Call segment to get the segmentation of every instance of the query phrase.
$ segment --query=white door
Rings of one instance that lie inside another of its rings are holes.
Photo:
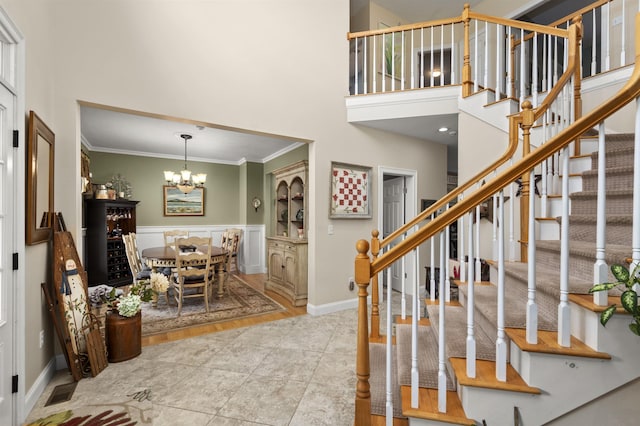
[[[405,223],[405,177],[400,176],[388,180],[384,180],[383,189],[384,193],[383,200],[383,237],[386,237]],[[391,273],[392,289],[402,291],[401,261],[396,261],[391,268]],[[400,240],[395,240],[389,247],[393,247]]]
[[[12,138],[14,127],[13,96],[5,87],[0,84],[0,239],[1,243],[0,248],[0,425],[13,425],[14,409],[11,378],[15,373],[14,354],[14,312],[12,259],[13,243],[13,236],[12,227],[14,202],[12,177],[14,161]]]

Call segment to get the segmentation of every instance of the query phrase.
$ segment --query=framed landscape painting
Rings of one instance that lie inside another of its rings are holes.
[[[329,218],[371,218],[370,199],[369,187],[371,172],[371,167],[334,162],[332,162],[330,178],[331,183],[330,192],[330,207]]]
[[[181,191],[176,187],[166,185],[163,187],[164,193],[163,201],[164,209],[164,216],[204,216],[204,195],[205,188],[194,188],[190,193],[186,194]]]

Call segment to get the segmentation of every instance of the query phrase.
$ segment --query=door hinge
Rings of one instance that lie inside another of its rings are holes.
[[[17,270],[19,269],[19,265],[18,260],[19,260],[18,253],[13,253],[12,258],[12,268],[13,270]]]
[[[18,148],[19,146],[19,131],[17,130],[13,130],[13,146],[14,148]]]
[[[13,377],[12,375],[12,393],[17,393],[18,391],[18,375],[14,375]]]

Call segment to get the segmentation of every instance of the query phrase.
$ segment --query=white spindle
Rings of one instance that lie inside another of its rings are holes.
[[[413,54],[414,50],[414,29],[411,29],[411,47],[410,51],[412,52],[410,55],[410,85],[411,89],[415,89],[415,66],[414,57],[415,55]]]
[[[507,74],[506,83],[506,90],[507,98],[511,98],[513,94],[512,86],[511,81],[513,77],[512,72],[512,57],[510,49],[511,43],[511,35],[512,37],[511,31],[512,27],[508,26],[507,29],[507,36],[505,46],[505,53],[507,60],[507,67],[506,76]]]
[[[515,200],[515,183],[511,183],[509,187],[510,194],[509,215],[509,261],[515,261],[516,257],[517,243],[515,236],[514,224],[515,214],[514,208],[515,202],[512,200]],[[510,166],[514,165],[513,164],[513,159],[510,159]]]
[[[405,34],[404,29],[401,33],[401,58],[400,56],[401,62],[401,75],[400,77],[401,81],[401,90],[405,90],[405,65],[406,61],[405,54]]]
[[[484,48],[484,87],[489,89],[488,75],[489,77],[489,64],[488,57],[489,53],[488,32],[488,21],[485,21],[485,25],[484,42],[483,40]]]
[[[455,53],[455,47],[456,45],[454,35],[454,24],[451,24],[451,53],[450,62],[451,75],[450,84],[452,85],[456,84],[455,61],[456,54]]]
[[[376,60],[376,52],[377,54],[376,43],[377,37],[375,36],[372,38],[373,42],[372,51],[373,55],[371,67],[372,71],[372,93],[376,93],[377,91],[377,73],[376,69],[377,65]]]
[[[446,229],[441,232],[440,250],[439,257],[440,255],[439,270],[439,279],[438,277],[439,284],[438,288],[439,298],[446,301],[446,297],[445,292],[442,291],[444,287],[446,292],[445,283],[445,275],[446,261],[445,257],[446,253],[446,248],[447,234]]]
[[[533,60],[532,65],[532,74],[533,72],[532,81],[532,90],[533,106],[536,107],[538,106],[538,45],[538,34],[535,32],[532,41],[533,46],[532,49],[533,50],[532,55]]]
[[[495,85],[496,93],[496,100],[502,99],[502,90],[503,86],[502,84],[504,76],[503,61],[504,59],[502,53],[502,43],[504,40],[504,35],[502,32],[502,27],[499,23],[496,26],[496,81]]]
[[[419,83],[420,88],[424,88],[424,72],[425,66],[424,61],[425,63],[424,52],[424,28],[423,26],[420,30],[420,59],[421,57],[420,64],[420,85]]]
[[[391,68],[390,72],[391,80],[391,91],[395,91],[395,82],[396,78],[395,73],[395,32],[391,33],[390,32],[391,40]]]
[[[478,75],[479,71],[479,63],[478,40],[478,21],[474,21],[475,34],[474,47],[473,63],[474,79],[474,93],[478,92],[479,84],[479,79]]]
[[[430,288],[429,286],[430,300],[435,302],[436,298],[435,275],[435,238],[431,238],[430,241]],[[434,220],[435,216],[435,212],[431,217],[431,220]]]
[[[498,199],[498,195],[497,193],[493,195],[493,201],[492,212],[494,220],[492,222],[492,259],[496,260],[498,257],[498,221],[496,220],[497,216]],[[497,175],[497,170],[494,170],[494,179]]]
[[[542,57],[543,64],[542,67],[542,79],[541,90],[546,92],[547,88],[547,75],[548,77],[547,68],[547,41],[549,37],[547,34],[543,34],[542,37],[543,50]]]
[[[418,343],[417,339],[418,333],[419,307],[419,251],[417,246],[414,252],[415,256],[416,274],[413,296],[412,321],[411,358],[411,408],[418,408],[419,404],[419,382],[418,359]]]
[[[406,318],[406,256],[401,257],[401,274],[400,278],[401,284],[401,317],[404,321]],[[402,241],[404,241],[406,237],[406,234],[403,234]]]
[[[558,78],[558,38],[557,36],[553,36],[554,42],[554,50],[553,71],[553,85],[557,84]]]
[[[459,281],[464,282],[466,278],[466,269],[464,257],[464,227],[465,223],[464,221],[465,215],[462,215],[459,220],[458,225],[458,238],[457,245],[458,243],[459,266]],[[458,200],[462,201],[463,197],[464,196],[460,195]]]
[[[568,146],[562,149],[562,207],[561,233],[560,274],[560,301],[558,307],[558,345],[566,347],[570,347],[570,308],[568,302],[569,272],[569,159],[570,155]]]
[[[519,69],[520,89],[519,87],[520,92],[519,96],[520,104],[521,106],[524,101],[526,95],[525,91],[526,77],[526,65],[525,61],[526,59],[525,50],[524,29],[521,29],[520,32],[520,71]]]
[[[535,216],[535,174],[533,168],[530,172],[530,177],[529,206],[528,204],[529,213],[527,254],[528,258],[527,262],[528,266],[528,289],[526,319],[526,338],[528,343],[537,344],[538,314],[538,309],[536,301],[536,261]]]
[[[507,345],[505,331],[505,304],[504,300],[505,288],[505,278],[504,265],[505,261],[504,250],[504,228],[500,225],[500,234],[498,240],[498,276],[497,325],[496,354],[496,378],[500,381],[506,381],[507,357]],[[498,216],[493,220],[497,220],[502,224],[504,220],[504,191],[500,189],[499,196],[499,203]]]
[[[444,25],[440,25],[441,30],[440,39],[440,86],[444,86],[445,77],[444,68]]]
[[[606,234],[606,162],[605,139],[605,131],[604,122],[600,122],[598,130],[599,131],[598,140],[598,156],[597,197],[597,213],[596,236],[596,260],[594,264],[594,284],[604,283],[608,281],[608,266],[605,260]],[[593,303],[600,306],[608,306],[608,292],[603,291],[593,293]]]
[[[364,88],[363,93],[366,94],[368,93],[368,76],[367,55],[367,43],[368,37],[364,37],[363,54],[364,61],[363,70],[363,84]]]
[[[473,218],[471,212],[468,219],[469,223],[468,247],[469,257],[468,279],[467,308],[467,328],[466,351],[466,373],[468,377],[473,378],[476,376],[476,365],[475,361],[476,355],[476,345],[474,333],[474,283],[475,279],[473,263],[474,254],[473,229]],[[479,223],[475,225],[479,227]]]
[[[393,426],[393,397],[392,374],[392,356],[393,351],[392,344],[392,303],[392,287],[391,283],[392,278],[391,267],[387,268],[387,294],[386,331],[387,335],[386,344],[386,381],[385,385],[386,397],[386,412],[386,426]]]
[[[444,272],[445,287],[444,285],[445,291],[444,296],[446,302],[450,302],[450,287],[451,289],[450,280],[450,276],[448,264],[450,256],[450,228],[448,225],[445,230],[446,241],[445,242],[445,253],[443,262],[444,264],[444,270],[445,271],[441,270],[441,274]]]
[[[438,348],[438,410],[441,412],[446,412],[447,390],[446,361],[446,357],[445,344],[446,340],[445,329],[445,302],[443,297],[439,297],[439,301]],[[440,234],[440,253],[444,253],[444,236],[442,232]],[[441,296],[444,289],[444,281],[441,276],[439,284],[439,292]]]
[[[596,56],[597,48],[597,37],[596,24],[597,26],[596,17],[596,11],[595,9],[591,11],[592,17],[592,36],[591,59],[591,77],[597,73],[597,54]]]
[[[431,30],[430,51],[430,83],[429,87],[433,87],[434,85],[434,28],[432,25],[430,29]]]
[[[382,37],[381,49],[382,67],[382,77],[381,75],[382,83],[382,93],[386,92],[386,67],[387,69],[386,62],[385,50],[386,44],[386,38],[387,34],[383,34]]]
[[[610,71],[610,49],[611,45],[610,28],[611,23],[610,18],[610,3],[605,3],[603,10],[603,15],[602,20],[605,33],[603,39],[604,44],[605,42],[605,51],[604,66],[602,71]]]
[[[358,78],[358,54],[359,48],[358,50],[359,39],[355,38],[353,47],[354,49],[354,93],[352,94],[358,94],[359,85]]]
[[[626,19],[625,6],[626,2],[622,1],[622,13],[621,34],[620,32],[621,38],[620,67],[627,65],[626,64],[626,35],[627,37],[626,30]]]
[[[477,206],[475,210],[476,217],[475,232],[475,250],[474,248],[475,255],[475,259],[469,260],[475,263],[475,272],[476,280],[481,281],[481,273],[480,250],[480,206]]]

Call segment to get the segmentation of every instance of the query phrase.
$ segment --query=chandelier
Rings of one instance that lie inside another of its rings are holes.
[[[195,187],[203,187],[206,180],[206,173],[198,173],[196,174],[187,169],[187,141],[192,140],[192,135],[185,133],[178,135],[184,140],[185,148],[185,158],[184,169],[177,173],[172,171],[164,171],[164,177],[168,185],[176,187],[185,194],[191,193]]]

